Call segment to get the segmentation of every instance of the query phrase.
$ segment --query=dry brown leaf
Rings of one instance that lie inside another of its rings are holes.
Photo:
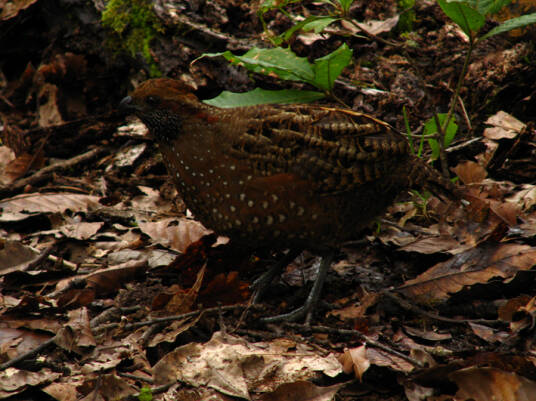
[[[444,235],[437,237],[430,237],[418,239],[410,243],[399,248],[399,250],[409,252],[416,252],[424,254],[431,254],[445,252],[456,254],[473,247],[473,244],[461,244],[460,241],[455,238],[451,235]]]
[[[518,312],[520,308],[527,304],[531,299],[531,297],[527,295],[522,295],[508,300],[505,304],[501,305],[498,309],[498,316],[500,320],[507,322],[512,322],[514,314]]]
[[[379,366],[388,367],[393,370],[405,373],[408,373],[414,371],[416,367],[404,359],[403,359],[395,355],[382,350],[370,347],[367,350],[366,358],[367,357],[371,364]]]
[[[74,288],[61,293],[57,300],[58,307],[63,308],[73,308],[83,306],[87,306],[91,304],[95,299],[95,290],[90,288],[85,288],[81,289],[77,288]]]
[[[307,381],[296,381],[298,382],[284,384],[278,387],[274,392],[265,394],[260,397],[260,401],[329,401],[333,400],[336,394],[343,384],[339,384],[327,387],[321,387]]]
[[[517,192],[507,199],[507,201],[512,203],[516,205],[523,211],[527,211],[533,208],[536,203],[536,186],[531,184],[524,184],[520,186],[522,189]]]
[[[84,307],[74,310],[68,312],[69,321],[57,334],[54,342],[59,346],[69,352],[73,351],[81,355],[85,354],[92,348],[96,346],[96,343],[91,330],[87,308]]]
[[[518,216],[520,216],[521,213],[518,206],[511,202],[505,202],[490,200],[489,205],[490,205],[490,209],[494,214],[496,216],[509,226],[512,227],[516,225]]]
[[[50,319],[29,317],[27,318],[21,318],[17,319],[4,317],[2,320],[2,324],[4,327],[15,328],[24,328],[30,330],[37,330],[54,334],[63,326],[59,321]],[[10,309],[4,305],[0,304],[0,308],[5,307],[4,311],[8,311]]]
[[[98,197],[86,195],[69,193],[48,193],[44,194],[38,193],[24,194],[20,195],[0,201],[0,222],[20,221],[37,214],[44,213],[62,213],[69,209],[73,212],[85,212],[91,208],[95,208],[99,206]]]
[[[486,120],[486,124],[494,126],[491,128],[485,128],[483,135],[488,138],[494,140],[505,139],[512,139],[516,137],[526,126],[526,125],[511,115],[501,110],[494,115],[490,117]]]
[[[434,393],[434,389],[432,388],[422,386],[410,381],[404,382],[404,388],[405,394],[408,400],[409,401],[420,401],[429,400]]]
[[[207,306],[214,306],[220,303],[226,305],[239,303],[247,301],[251,297],[250,284],[247,282],[241,281],[237,271],[230,271],[232,272],[218,274],[210,280],[200,294],[200,301]]]
[[[81,278],[86,278],[88,288],[95,289],[98,295],[102,295],[111,293],[115,291],[119,288],[126,282],[144,271],[146,267],[146,262],[140,261],[130,261],[118,266],[112,267],[94,272]]]
[[[497,331],[490,327],[475,323],[469,321],[469,326],[470,326],[474,334],[481,338],[490,343],[495,343],[493,342],[501,343],[508,338],[512,334],[502,331]]]
[[[151,348],[157,346],[163,342],[172,343],[176,341],[178,336],[197,324],[202,315],[203,314],[199,314],[196,318],[188,318],[176,321],[174,321],[166,326],[163,332],[157,333],[150,341],[147,346]]]
[[[36,348],[51,338],[51,336],[40,333],[27,330],[23,330],[14,328],[2,327],[0,330],[0,361],[10,360],[19,356]],[[2,324],[11,326],[11,322],[5,320]]]
[[[249,392],[272,392],[283,383],[291,383],[316,377],[321,372],[333,378],[341,372],[341,366],[332,353],[327,357],[320,356],[311,348],[305,345],[297,344],[295,350],[282,350],[280,344],[276,342],[247,343],[244,339],[216,332],[210,341],[204,344],[191,343],[180,347],[164,356],[153,368],[155,384],[164,384],[177,381],[196,387],[209,387],[231,396],[250,399]]]
[[[510,322],[510,328],[513,333],[517,333],[522,330],[528,327],[534,328],[536,321],[536,296],[527,301],[524,305],[522,305],[518,308],[518,312],[515,316],[516,320]]]
[[[416,337],[424,339],[428,341],[442,341],[447,340],[452,338],[452,335],[449,333],[439,333],[435,331],[429,330],[420,330],[413,327],[405,326],[404,325],[404,329],[407,334],[413,337]]]
[[[183,290],[181,289],[175,292],[167,303],[164,311],[165,315],[169,315],[180,314],[186,313],[192,310],[192,307],[196,301],[198,297],[199,291],[201,287],[206,270],[206,263],[199,271],[197,274],[196,280],[192,287],[187,290]]]
[[[456,394],[457,399],[461,400],[488,401],[492,400],[511,401],[533,401],[536,393],[536,382],[530,380],[515,373],[506,372],[495,368],[483,368],[471,367],[450,373],[449,378],[455,382],[459,388]]]
[[[499,144],[495,141],[486,138],[482,138],[481,143],[485,146],[485,150],[481,153],[475,156],[475,158],[483,167],[487,167],[493,158],[495,154],[499,148]]]
[[[17,174],[17,171],[22,171],[20,164],[15,162],[16,158],[13,150],[6,146],[0,146],[0,184],[6,185],[11,183],[18,178],[28,170],[24,169],[24,172]],[[14,163],[18,168],[13,168]]]
[[[60,377],[62,373],[52,372],[49,368],[44,368],[37,372],[26,371],[13,368],[8,368],[0,372],[0,399],[11,397],[17,395],[31,386],[36,386],[53,381]]]
[[[335,316],[342,320],[349,319],[362,319],[367,316],[366,312],[368,308],[369,308],[376,304],[381,297],[379,293],[372,292],[368,293],[368,292],[361,297],[359,305],[352,305],[339,309],[328,312],[328,316]]]
[[[74,383],[52,383],[41,390],[46,393],[51,397],[59,401],[77,401],[78,398],[77,387]]]
[[[32,262],[39,258],[38,254],[28,247],[17,241],[6,241],[4,242],[0,240],[0,276],[8,274],[17,271],[25,271]]]
[[[69,305],[74,306],[80,305],[84,306],[91,302],[97,296],[103,296],[114,292],[128,281],[145,271],[147,267],[147,263],[144,259],[127,262],[121,265],[109,268],[101,269],[89,274],[61,280],[56,285],[56,291],[48,295],[53,298],[58,298],[58,302],[59,306]],[[74,288],[70,289],[73,279],[80,280],[87,280],[86,288],[80,289]]]
[[[14,17],[21,11],[27,8],[33,4],[37,2],[37,0],[12,0],[10,1],[2,1],[2,7],[0,13],[0,20],[6,20],[10,19]]]
[[[408,281],[402,286],[397,289],[406,296],[418,298],[421,302],[429,302],[446,299],[450,293],[456,293],[466,286],[478,283],[485,283],[493,277],[499,277],[506,280],[513,278],[518,271],[530,269],[536,262],[536,249],[527,245],[486,243],[477,248],[472,249],[457,255],[444,262],[439,263],[434,266],[414,279]]]
[[[115,166],[120,168],[132,166],[140,156],[145,150],[148,144],[143,143],[137,145],[131,146],[121,151],[116,153],[114,162]]]
[[[202,237],[212,232],[204,227],[200,222],[185,218],[167,218],[156,222],[138,222],[140,229],[146,234],[150,236],[153,241],[162,245],[183,253],[188,246]]]
[[[39,89],[38,97],[39,101],[38,113],[39,115],[39,127],[46,127],[63,124],[64,122],[60,109],[59,102],[59,90],[57,86],[49,83],[44,83]]]
[[[85,397],[80,401],[113,400],[124,400],[137,393],[138,393],[138,389],[134,385],[129,385],[125,379],[113,374],[106,374],[99,377],[98,383],[95,379],[90,379],[93,385],[94,389]]]
[[[364,22],[353,21],[355,25],[375,35],[377,35],[386,32],[390,32],[397,24],[399,19],[399,15],[395,15],[394,17],[388,18],[384,20],[368,20]],[[342,25],[347,28],[350,24]]]
[[[486,178],[487,174],[486,170],[481,166],[479,164],[472,161],[466,161],[460,163],[455,167],[451,169],[460,179],[465,185],[472,184],[480,183]]]
[[[338,358],[343,366],[343,371],[348,374],[353,372],[356,378],[361,382],[363,374],[367,371],[371,364],[370,360],[367,357],[367,349],[365,345],[363,345],[358,347],[350,349],[345,349],[343,354]]]
[[[104,224],[103,222],[77,222],[79,223],[68,224],[62,225],[59,229],[60,232],[64,234],[68,238],[72,238],[80,240],[85,240],[89,239],[95,235],[100,229]]]

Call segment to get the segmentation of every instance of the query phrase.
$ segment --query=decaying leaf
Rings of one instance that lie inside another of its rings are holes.
[[[414,279],[406,281],[406,283],[397,289],[409,297],[414,297],[425,302],[429,302],[446,299],[449,294],[460,291],[463,287],[478,283],[485,283],[493,277],[499,277],[505,280],[513,278],[518,271],[531,269],[536,262],[536,249],[528,245],[508,244],[499,244],[489,243],[459,254],[446,261],[437,264]]]
[[[250,393],[257,392],[261,393],[274,391],[279,385],[312,378],[321,373],[333,377],[342,371],[340,364],[332,354],[326,357],[321,357],[306,346],[294,344],[296,349],[292,351],[288,350],[288,345],[281,347],[281,343],[274,342],[268,343],[249,343],[240,338],[219,333],[214,334],[211,340],[204,344],[191,343],[180,347],[164,356],[153,368],[155,383],[162,384],[179,381],[195,387],[202,386],[207,386],[228,395],[244,399],[250,399]]]

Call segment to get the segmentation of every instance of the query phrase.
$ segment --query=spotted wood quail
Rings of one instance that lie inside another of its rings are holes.
[[[137,115],[148,128],[163,155],[166,166],[187,206],[204,225],[248,246],[298,250],[309,249],[324,256],[317,281],[305,305],[285,318],[296,319],[309,312],[321,290],[326,272],[337,248],[342,242],[356,238],[361,230],[384,211],[401,191],[410,187],[432,186],[451,190],[451,184],[409,152],[407,141],[389,125],[371,116],[351,110],[309,105],[262,106],[222,109],[201,103],[186,85],[176,80],[161,78],[146,81],[121,101],[121,108]]]

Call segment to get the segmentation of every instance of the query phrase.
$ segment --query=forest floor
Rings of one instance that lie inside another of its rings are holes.
[[[254,46],[269,47],[272,40],[302,18],[334,12],[328,2],[298,2],[264,13],[265,28],[258,14],[260,3],[231,0],[156,2],[152,9],[159,24],[150,43],[150,58],[132,57],[117,48],[133,38],[115,36],[101,25],[102,3],[54,0],[0,1],[0,399],[21,400],[301,400],[482,401],[486,400],[536,400],[536,281],[533,267],[536,263],[536,55],[533,29],[500,35],[479,43],[473,53],[455,111],[458,131],[445,151],[448,171],[471,200],[461,205],[408,192],[354,242],[344,245],[327,277],[323,295],[311,322],[263,324],[261,318],[287,312],[303,304],[321,261],[313,248],[301,254],[277,277],[260,304],[251,304],[251,283],[282,255],[279,249],[244,250],[201,225],[189,211],[169,179],[161,157],[141,122],[117,113],[119,101],[152,72],[179,79],[194,87],[199,99],[213,98],[223,90],[242,92],[259,87],[267,89],[311,89],[308,85],[250,72],[219,57],[196,59],[203,54],[227,51],[242,54]],[[376,2],[354,1],[348,18],[368,24],[364,30],[336,21],[319,33],[297,31],[288,41],[291,50],[310,61],[325,56],[345,43],[353,52],[352,59],[332,88],[339,102],[388,122],[401,132],[423,133],[423,123],[449,107],[468,47],[467,36],[445,16],[435,1],[417,0],[411,25],[403,34],[398,21],[407,14],[393,1]],[[496,20],[486,22],[485,30],[522,11],[516,2]],[[424,161],[432,155],[425,140]]]

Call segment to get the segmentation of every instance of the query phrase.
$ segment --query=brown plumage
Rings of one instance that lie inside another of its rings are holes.
[[[406,139],[387,124],[368,115],[350,110],[311,105],[263,106],[223,109],[203,104],[191,93],[191,89],[178,81],[164,78],[146,81],[122,101],[122,107],[137,115],[148,128],[163,155],[166,166],[187,206],[204,225],[232,239],[253,247],[309,249],[314,252],[329,253],[343,242],[358,237],[360,231],[384,211],[401,191],[410,187],[437,187],[452,190],[452,185],[435,171],[410,154]]]

